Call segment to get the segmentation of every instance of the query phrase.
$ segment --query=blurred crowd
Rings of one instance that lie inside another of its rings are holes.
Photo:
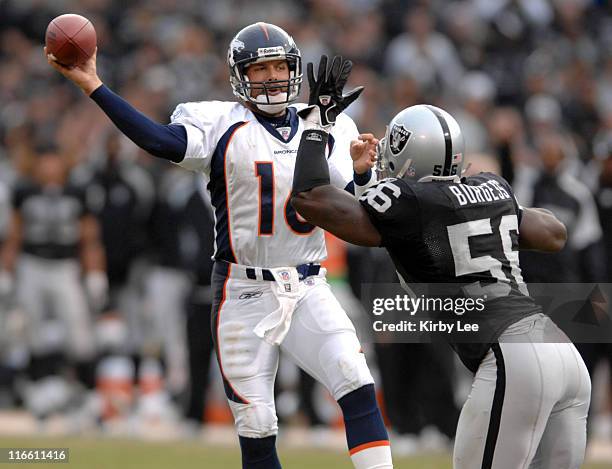
[[[463,129],[471,171],[485,169],[500,173],[512,184],[521,205],[550,208],[568,226],[569,242],[564,251],[555,256],[521,255],[527,282],[612,282],[612,5],[603,0],[212,0],[0,0],[0,242],[4,242],[0,283],[0,407],[24,406],[40,417],[75,402],[95,408],[100,392],[118,376],[130,377],[116,399],[105,403],[102,417],[109,419],[130,409],[166,409],[200,424],[203,420],[212,346],[208,330],[213,216],[200,178],[146,155],[114,130],[105,115],[83,94],[47,65],[43,52],[44,33],[50,18],[68,12],[83,14],[93,22],[98,36],[98,72],[104,82],[145,114],[164,124],[179,101],[232,100],[225,54],[231,38],[241,27],[259,20],[277,24],[294,36],[305,62],[317,62],[321,54],[342,54],[356,63],[348,86],[366,85],[365,93],[348,111],[361,129],[383,136],[386,124],[397,111],[414,104],[432,103],[454,114]],[[422,346],[393,345],[394,349],[375,347],[390,423],[409,448],[415,437],[432,427],[451,439],[458,412],[453,401],[454,366],[451,356],[439,356]],[[376,251],[348,248],[348,273],[356,297],[363,282],[395,281],[388,259]],[[611,376],[612,351],[609,344],[582,344],[581,348],[592,373]],[[287,407],[303,414],[314,425],[322,422],[308,377],[296,377],[300,403]],[[595,402],[612,439],[612,395],[609,384]],[[72,241],[72,249],[58,254],[44,238],[49,230]],[[78,399],[66,398],[71,381],[87,391]],[[398,355],[413,367],[409,372],[397,372]],[[150,399],[135,400],[132,385]],[[55,202],[60,195],[69,201],[63,209]],[[16,238],[27,241],[15,252]],[[396,391],[412,389],[410,399]],[[28,321],[37,323],[37,330],[31,334]],[[59,194],[44,189],[60,186]]]

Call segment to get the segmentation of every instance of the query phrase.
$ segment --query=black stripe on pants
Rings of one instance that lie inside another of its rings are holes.
[[[495,448],[500,427],[503,404],[505,395],[506,381],[505,363],[500,345],[497,343],[491,346],[496,359],[497,371],[496,385],[495,389],[487,435],[482,464],[482,469],[491,469],[493,461]]]

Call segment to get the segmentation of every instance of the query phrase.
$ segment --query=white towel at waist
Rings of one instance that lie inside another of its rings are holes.
[[[298,301],[300,297],[303,286],[300,282],[297,270],[293,267],[269,268],[275,280],[272,286],[272,291],[279,303],[279,307],[263,318],[254,328],[254,333],[271,345],[280,345],[289,331],[293,314]]]

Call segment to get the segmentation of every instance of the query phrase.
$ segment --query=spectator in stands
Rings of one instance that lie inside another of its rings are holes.
[[[562,282],[572,283],[601,281],[604,277],[602,231],[594,199],[590,189],[581,182],[567,169],[568,159],[565,153],[568,147],[566,137],[556,133],[542,133],[536,136],[535,144],[539,160],[539,168],[522,167],[517,170],[514,185],[515,194],[519,202],[525,206],[536,206],[549,209],[566,225],[568,233],[568,241],[566,247],[561,251],[543,259],[540,253],[521,251],[521,265],[526,282]]]
[[[418,7],[409,9],[405,17],[405,31],[391,41],[387,49],[385,69],[390,76],[407,75],[416,80],[420,87],[431,92],[441,92],[452,89],[461,78],[464,71],[455,47],[446,36],[434,29],[434,19],[427,7]]]

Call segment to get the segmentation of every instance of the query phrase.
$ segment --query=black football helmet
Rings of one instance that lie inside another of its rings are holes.
[[[258,22],[244,28],[235,35],[229,46],[227,59],[230,73],[230,82],[234,95],[243,101],[251,103],[264,112],[275,113],[283,110],[298,97],[303,77],[302,70],[301,54],[292,37],[279,27],[266,23]],[[250,82],[246,74],[246,68],[254,63],[281,59],[286,60],[289,68],[289,79],[263,82]],[[269,91],[281,87],[287,91],[276,95],[270,95]],[[264,90],[256,99],[251,96],[251,89]]]

